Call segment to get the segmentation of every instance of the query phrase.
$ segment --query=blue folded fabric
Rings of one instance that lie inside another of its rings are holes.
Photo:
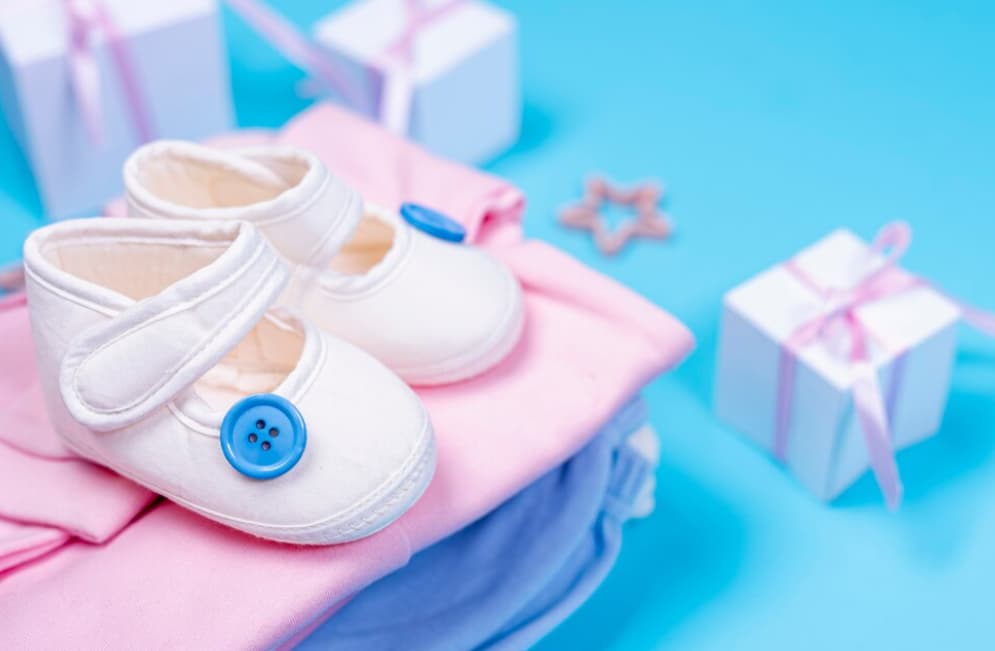
[[[535,482],[487,516],[413,557],[408,565],[367,588],[302,642],[299,648],[344,651],[376,649],[427,649],[524,648],[536,641],[574,611],[600,583],[616,559],[621,541],[621,528],[636,497],[653,470],[652,463],[622,441],[646,423],[646,405],[637,398],[624,407],[581,452]]]
[[[615,563],[621,547],[623,525],[630,516],[632,507],[647,479],[655,470],[648,460],[630,447],[623,446],[616,449],[613,469],[601,511],[562,565],[548,581],[540,592],[496,633],[477,648],[495,650],[525,649],[532,646],[579,608],[604,580]]]

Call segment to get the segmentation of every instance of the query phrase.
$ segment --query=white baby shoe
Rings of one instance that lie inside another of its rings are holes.
[[[244,222],[162,221],[105,218],[62,222],[35,231],[25,243],[24,260],[29,305],[40,379],[52,425],[69,447],[191,510],[229,526],[265,538],[300,544],[333,544],[367,536],[388,525],[416,501],[434,473],[435,453],[431,424],[416,394],[386,367],[356,347],[321,332],[283,310],[269,309],[283,290],[288,275],[282,261],[253,226]]]
[[[399,213],[364,203],[358,193],[333,175],[309,152],[274,145],[228,152],[185,142],[161,141],[139,148],[124,165],[124,176],[130,217],[245,220],[257,226],[292,267],[292,281],[281,300],[320,327],[370,352],[412,385],[433,385],[458,381],[480,374],[500,362],[514,347],[522,330],[523,312],[521,291],[516,279],[503,265],[479,249],[461,244],[464,235],[462,226],[432,210],[409,203]]]

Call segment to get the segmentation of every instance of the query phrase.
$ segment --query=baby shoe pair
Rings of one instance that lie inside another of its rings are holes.
[[[139,149],[124,166],[129,215],[143,219],[93,219],[64,222],[38,229],[25,243],[24,266],[40,379],[53,426],[71,449],[210,519],[264,538],[302,544],[330,544],[358,539],[380,530],[405,512],[425,490],[434,471],[435,453],[431,423],[421,402],[407,384],[442,384],[475,376],[499,362],[514,346],[522,326],[522,294],[512,274],[482,251],[463,245],[460,225],[427,208],[405,204],[399,214],[370,205],[306,151],[274,147],[225,152],[186,143],[158,142]]]

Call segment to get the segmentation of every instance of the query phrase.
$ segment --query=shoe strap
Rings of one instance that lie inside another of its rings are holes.
[[[317,156],[300,149],[275,145],[222,149],[180,141],[158,141],[138,149],[125,164],[125,180],[129,215],[135,217],[203,220],[208,219],[249,221],[260,230],[283,258],[292,264],[323,268],[351,237],[362,217],[363,200],[355,189],[329,171]],[[201,189],[204,197],[212,197],[232,183],[266,190],[270,198],[243,204],[203,207],[197,202],[178,202],[162,195],[143,179],[143,169],[165,163],[175,168],[173,174],[184,174],[186,166],[207,167],[216,171]]]
[[[178,242],[176,255],[182,255],[182,246],[197,246],[197,235],[210,231],[214,240],[202,240],[217,245],[218,233],[231,236],[230,244],[214,261],[180,280],[154,296],[134,303],[114,317],[80,333],[71,343],[62,363],[60,381],[63,399],[72,415],[90,429],[105,432],[137,423],[165,405],[211,369],[250,332],[277,298],[288,280],[288,273],[279,257],[251,224],[236,222],[211,222],[181,225],[158,221],[112,220],[127,223],[128,234],[163,238],[163,243]]]
[[[352,236],[362,217],[363,201],[358,191],[330,172],[316,156],[298,149],[273,146],[236,149],[226,155],[240,157],[243,165],[262,168],[286,180],[288,189],[280,199],[286,199],[276,212],[254,222],[278,251],[293,264],[324,268]],[[299,169],[294,164],[306,160],[309,168],[303,179],[299,178]]]

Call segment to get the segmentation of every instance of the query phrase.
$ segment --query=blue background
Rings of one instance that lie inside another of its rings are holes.
[[[758,451],[713,420],[710,405],[720,298],[725,290],[842,224],[869,238],[884,221],[904,217],[916,230],[906,265],[966,301],[995,310],[995,6],[988,2],[856,1],[788,3],[769,0],[686,3],[533,1],[502,2],[520,18],[525,108],[521,143],[487,167],[523,187],[529,198],[527,233],[554,243],[676,313],[698,335],[699,349],[680,369],[648,388],[654,423],[664,437],[656,515],[629,528],[619,565],[589,603],[548,639],[541,648],[820,649],[958,649],[995,647],[992,594],[995,583],[995,342],[964,330],[947,415],[938,437],[898,456],[908,495],[899,514],[886,512],[872,479],[865,477],[832,506],[820,506]],[[613,259],[602,258],[584,234],[563,230],[554,222],[557,209],[579,194],[584,177],[595,170],[621,181],[661,178],[669,189],[667,205],[679,228],[671,242],[637,242]],[[302,77],[226,11],[239,124],[276,127],[307,104],[293,95],[293,82]],[[0,261],[17,258],[22,238],[42,220],[28,170],[5,128],[0,135]],[[342,2],[281,2],[282,9],[303,27]]]

